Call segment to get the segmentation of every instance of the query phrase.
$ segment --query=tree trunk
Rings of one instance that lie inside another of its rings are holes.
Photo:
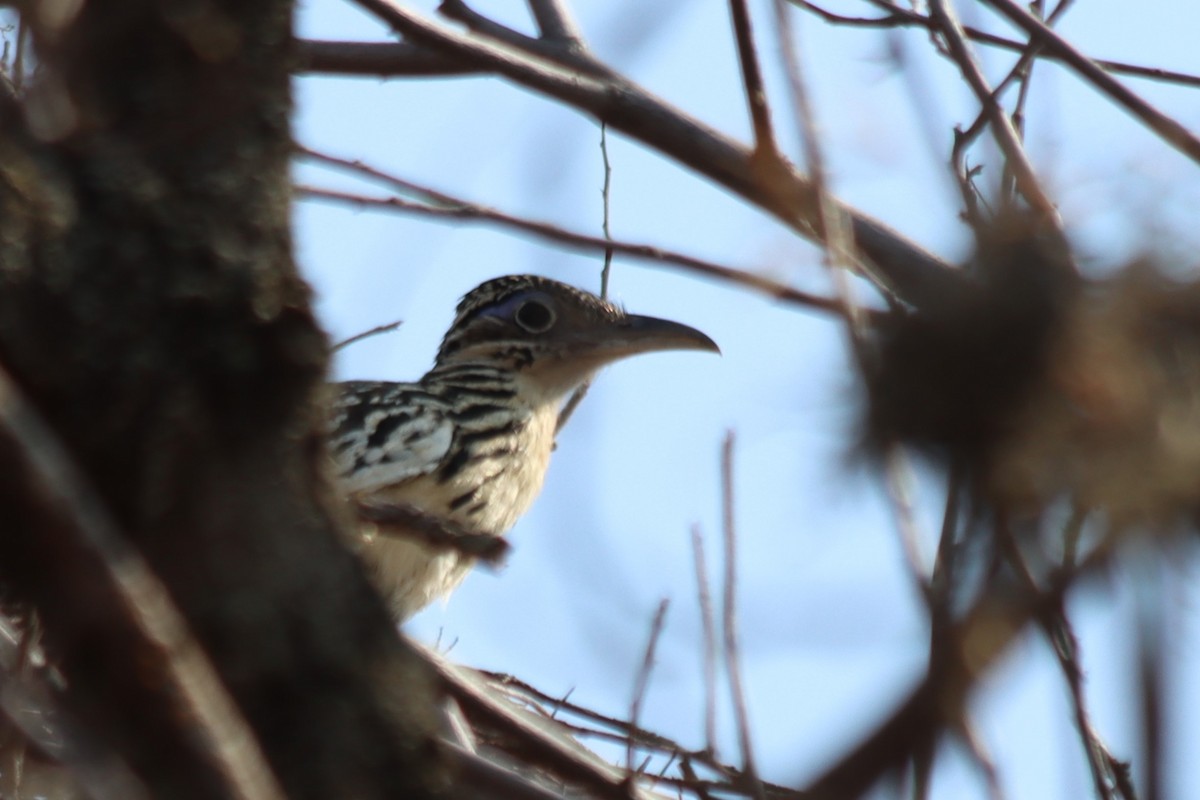
[[[40,68],[34,87],[0,100],[0,361],[64,445],[121,531],[161,579],[252,728],[289,798],[426,796],[444,783],[431,726],[432,678],[397,635],[382,605],[337,536],[339,508],[325,469],[323,388],[329,347],[311,312],[310,292],[292,260],[289,221],[291,4],[283,0],[116,0],[84,3],[70,19],[49,19],[59,3],[30,7]],[[0,575],[19,599],[32,603],[43,619],[48,646],[68,679],[67,707],[82,724],[114,748],[155,797],[186,798],[231,795],[218,770],[205,773],[202,741],[180,716],[162,663],[170,654],[148,647],[105,579],[96,554],[72,540],[12,445],[0,448]]]

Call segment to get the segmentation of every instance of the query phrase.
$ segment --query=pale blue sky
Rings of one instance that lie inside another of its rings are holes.
[[[771,780],[794,783],[809,779],[881,716],[923,670],[928,636],[877,479],[846,466],[856,398],[839,331],[832,321],[671,270],[617,261],[611,293],[631,310],[680,320],[704,330],[722,346],[725,355],[661,354],[622,363],[604,372],[562,438],[541,500],[513,532],[514,550],[503,572],[474,574],[445,606],[428,610],[408,627],[418,639],[456,641],[452,656],[463,663],[513,673],[551,693],[574,689],[574,700],[623,716],[654,609],[663,596],[673,601],[642,721],[692,746],[700,745],[702,677],[689,529],[698,523],[708,539],[710,565],[719,564],[718,449],[725,429],[736,430],[743,646],[749,704],[759,762]],[[504,210],[600,234],[602,176],[598,128],[591,120],[493,78],[390,82],[307,78],[297,82],[299,141]],[[344,351],[337,366],[341,378],[415,379],[427,368],[459,296],[487,277],[534,271],[596,290],[600,261],[487,229],[305,203],[295,213],[300,259],[319,294],[321,317],[336,339],[399,317],[403,328]],[[933,58],[919,32],[903,37],[930,87],[938,142],[925,140],[901,78],[889,67],[882,33],[834,28],[797,14],[805,61],[838,195],[950,259],[968,247],[943,169],[953,124],[969,123],[974,103],[946,64]],[[1197,169],[1063,71],[1040,65],[1030,106],[1029,151],[1087,255],[1111,261],[1135,249],[1148,230],[1196,244]],[[721,191],[613,133],[612,231],[620,239],[657,243],[824,292],[828,287],[815,249]],[[600,57],[688,112],[742,140],[749,132],[724,1],[574,2],[583,31]],[[1061,681],[1040,638],[1028,636],[987,682],[976,703],[979,725],[1011,798],[1077,798],[1091,790]],[[1133,591],[1127,576],[1073,598],[1097,725],[1117,753],[1138,760],[1129,641],[1134,623]],[[1190,0],[1138,4],[1092,0],[1071,11],[1061,30],[1089,54],[1200,73],[1195,47],[1200,5]],[[1159,581],[1178,633],[1177,737],[1171,776],[1172,797],[1200,797],[1200,778],[1189,764],[1200,749],[1200,596],[1193,559]],[[383,29],[339,0],[308,0],[300,22],[303,34],[321,38],[380,39]],[[1200,130],[1200,93],[1129,80],[1131,86],[1195,131]],[[934,798],[983,797],[984,787],[962,756],[950,753],[936,775]],[[752,3],[779,119],[787,117],[766,3]],[[476,8],[525,25],[516,3],[479,1]],[[724,755],[736,756],[728,707],[720,715]],[[1010,56],[984,53],[985,64],[998,75]],[[921,520],[932,536],[938,509],[927,503]],[[963,17],[986,22],[986,14],[963,2]],[[305,169],[305,180],[330,185],[335,179]],[[795,151],[791,127],[781,124],[785,145]],[[939,489],[926,475],[927,498]],[[986,149],[974,158],[996,164]]]

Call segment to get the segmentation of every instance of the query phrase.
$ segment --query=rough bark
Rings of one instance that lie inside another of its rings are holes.
[[[75,18],[54,21],[30,8],[42,73],[27,93],[0,102],[0,361],[50,424],[125,535],[162,580],[248,720],[289,797],[422,796],[443,785],[429,719],[432,678],[395,633],[385,611],[337,536],[338,512],[324,466],[322,390],[329,348],[310,308],[310,293],[292,261],[289,222],[291,3],[284,1],[116,0],[84,3]],[[173,710],[155,653],[138,640],[87,552],[65,551],[44,498],[8,448],[0,448],[0,577],[43,615],[47,640],[69,681],[68,707],[88,729],[100,732],[156,796],[178,798],[222,796],[219,776],[195,774],[195,742]]]

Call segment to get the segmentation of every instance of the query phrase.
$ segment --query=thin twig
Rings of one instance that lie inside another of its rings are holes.
[[[791,4],[814,14],[827,23],[843,26],[884,29],[918,27],[933,31],[937,24],[927,16],[895,4],[890,0],[867,0],[884,12],[884,16],[871,18],[852,17],[831,12],[807,0],[786,0]],[[1200,75],[1116,61],[1092,58],[1093,62],[1106,71],[1143,79],[1194,87],[1200,87]],[[1028,42],[1009,39],[964,24],[963,29],[970,40],[986,45],[1017,52],[1028,51]],[[1061,60],[1056,53],[1046,53],[1042,56],[1051,60]]]
[[[434,652],[423,648],[423,653],[437,671],[447,692],[455,698],[468,718],[500,729],[519,743],[523,763],[546,768],[561,779],[584,787],[597,797],[613,800],[641,800],[648,797],[647,793],[635,784],[628,782],[616,768],[604,762],[572,738],[563,736],[561,724],[543,717],[535,716],[502,698],[497,697],[476,673],[453,665]]]
[[[408,40],[471,63],[481,70],[499,73],[525,87],[544,94],[606,121],[612,126],[712,180],[773,215],[801,235],[819,241],[825,233],[815,215],[811,184],[790,166],[767,176],[760,175],[752,152],[655,97],[618,74],[600,77],[557,65],[536,49],[516,51],[437,25],[394,0],[353,0],[354,3],[389,25]],[[949,265],[877,221],[840,204],[838,208],[847,216],[859,252],[865,257],[854,267],[887,294],[897,294],[903,301],[920,307],[933,295],[943,297],[947,286],[960,284],[965,277]]]
[[[1113,800],[1110,765],[1115,761],[1093,726],[1088,712],[1083,684],[1083,672],[1077,637],[1060,603],[1039,615],[1038,621],[1054,652],[1070,694],[1073,713],[1097,797],[1101,800]],[[1005,519],[1001,517],[996,526],[1000,546],[1013,570],[1021,580],[1026,591],[1032,596],[1043,594],[1017,542],[1015,533]]]
[[[527,0],[530,10],[536,21],[542,39],[560,42],[573,47],[583,47],[583,37],[565,5],[557,0]]]
[[[987,127],[990,117],[987,107],[983,107],[973,122],[964,130],[956,130],[952,149],[951,160],[955,167],[967,212],[967,219],[975,226],[985,224],[978,210],[978,193],[974,187],[973,179],[978,170],[967,167],[966,153],[971,143],[980,136]],[[1032,67],[1034,60],[1044,54],[1044,50],[1037,42],[1029,41],[1021,50],[1021,55],[1005,76],[993,89],[992,96],[997,99],[1013,84],[1019,81],[1020,85],[1017,109],[1023,107],[1029,84],[1024,78]],[[1055,24],[1070,7],[1072,0],[1063,0],[1051,13],[1046,21],[1049,26]],[[1020,132],[1019,112],[1014,111],[1014,127]],[[1012,175],[1007,169],[1005,175]]]
[[[704,712],[705,749],[716,757],[716,674],[717,660],[716,627],[702,535],[699,526],[692,527],[691,537],[697,583],[697,593],[702,626],[702,649],[703,675],[705,691]]]
[[[921,552],[921,538],[912,496],[913,473],[898,446],[888,447],[884,472],[887,494],[911,578],[918,593],[931,613],[935,600],[930,578],[926,574],[925,559]]]
[[[332,347],[332,351],[336,352],[350,345],[374,336],[395,331],[403,324],[403,320],[397,320],[392,322],[379,325],[349,337],[339,342],[335,343]]]
[[[771,121],[770,112],[759,64],[746,0],[729,0],[730,9],[744,87],[753,125],[755,156],[769,163],[780,159]]]
[[[472,76],[478,74],[478,69],[462,61],[425,47],[403,42],[362,42],[303,40],[297,43],[297,71],[303,73],[315,73],[393,78],[455,76]]]
[[[995,763],[969,719],[964,719],[959,727],[958,735],[960,740],[967,750],[976,766],[982,774],[987,791],[988,800],[1004,800],[1005,796],[1000,781],[999,772]]]
[[[611,71],[587,51],[581,39],[567,18],[552,10],[549,3],[530,3],[542,36],[533,38],[494,21],[471,9],[464,0],[442,0],[438,10],[442,14],[461,23],[474,33],[528,53],[533,53],[552,62],[584,73],[602,77],[610,75]],[[552,32],[548,36],[547,29],[547,25]]]
[[[492,565],[502,562],[511,547],[502,537],[469,531],[443,518],[428,514],[412,506],[374,501],[356,500],[351,504],[355,514],[361,519],[378,527],[378,535],[408,539],[433,548],[454,551]]]
[[[982,0],[982,2],[996,10],[1038,41],[1084,79],[1125,109],[1153,131],[1164,141],[1200,164],[1200,140],[1178,122],[1159,111],[1109,75],[1097,64],[1081,53],[1055,31],[1010,0]]]
[[[602,232],[605,240],[611,242],[612,238],[610,225],[611,215],[611,191],[612,169],[609,154],[607,139],[607,124],[601,120],[600,129],[600,149],[603,167],[602,204]],[[608,299],[609,285],[613,255],[612,247],[607,247],[604,252],[604,259],[601,274],[601,298]]]
[[[1004,586],[981,594],[964,616],[945,635],[947,647],[964,656],[963,644],[971,642],[969,662],[962,657],[930,660],[929,673],[889,717],[804,790],[815,798],[860,797],[885,775],[900,767],[917,749],[937,740],[948,725],[954,725],[975,684],[1017,640],[1028,624],[1062,603],[1066,593],[1089,577],[1104,573],[1111,562],[1112,549],[1098,549],[1085,557],[1074,571],[1055,574],[1046,589],[1033,596],[1026,592],[1013,592]]]
[[[728,431],[723,441],[721,452],[721,467],[724,557],[725,561],[722,614],[723,618],[725,662],[734,710],[740,749],[745,773],[754,797],[758,800],[764,800],[764,790],[756,768],[751,739],[749,718],[740,663],[736,605],[737,587],[735,507],[733,452],[735,441],[734,432]]]
[[[440,208],[391,197],[372,197],[330,189],[300,185],[295,188],[297,196],[363,208],[379,208],[443,219],[490,222],[525,232],[567,247],[587,251],[610,249],[628,257],[670,266],[676,266],[704,276],[733,283],[757,291],[774,299],[829,313],[839,313],[840,306],[837,301],[802,291],[761,275],[736,269],[654,246],[614,241],[565,230],[549,224],[511,217],[503,213],[477,207]]]
[[[641,664],[635,679],[633,695],[630,706],[630,722],[633,727],[638,727],[641,710],[655,661],[656,648],[662,633],[669,604],[669,600],[665,598],[660,601],[652,621],[649,635]],[[627,742],[626,768],[632,775],[640,773],[640,769],[635,772],[633,762],[635,749],[634,741],[631,737]]]
[[[939,30],[954,60],[988,117],[993,135],[1015,179],[1017,188],[1050,229],[1061,230],[1062,224],[1056,207],[1043,190],[1012,122],[1000,107],[967,42],[965,34],[949,0],[929,0],[930,15],[939,25]]]
[[[828,312],[837,311],[837,301],[806,293],[765,277],[653,246],[615,241],[608,230],[607,203],[611,170],[607,157],[606,138],[602,137],[602,155],[605,165],[605,223],[603,237],[574,233],[550,224],[524,219],[450,195],[382,171],[358,160],[346,159],[301,147],[296,150],[303,157],[382,184],[396,191],[414,195],[435,204],[438,208],[412,203],[395,198],[381,199],[325,190],[298,188],[298,192],[313,191],[315,197],[360,205],[387,207],[402,211],[495,223],[566,245],[589,250],[602,250],[607,262],[615,252],[635,258],[680,266],[716,279],[732,281],[764,293],[776,299]]]

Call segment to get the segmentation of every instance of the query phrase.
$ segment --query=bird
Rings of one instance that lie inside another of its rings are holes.
[[[416,382],[350,381],[335,384],[329,440],[338,486],[347,500],[408,509],[458,531],[503,537],[539,495],[555,443],[559,414],[567,398],[604,366],[624,358],[653,351],[686,350],[721,352],[713,340],[699,330],[673,321],[631,314],[591,293],[538,275],[512,275],[488,280],[466,294],[457,305],[455,318],[442,339],[432,368]],[[477,559],[457,549],[434,545],[421,536],[363,522],[354,532],[353,545],[398,622],[403,622],[430,603],[449,594],[461,583]]]

